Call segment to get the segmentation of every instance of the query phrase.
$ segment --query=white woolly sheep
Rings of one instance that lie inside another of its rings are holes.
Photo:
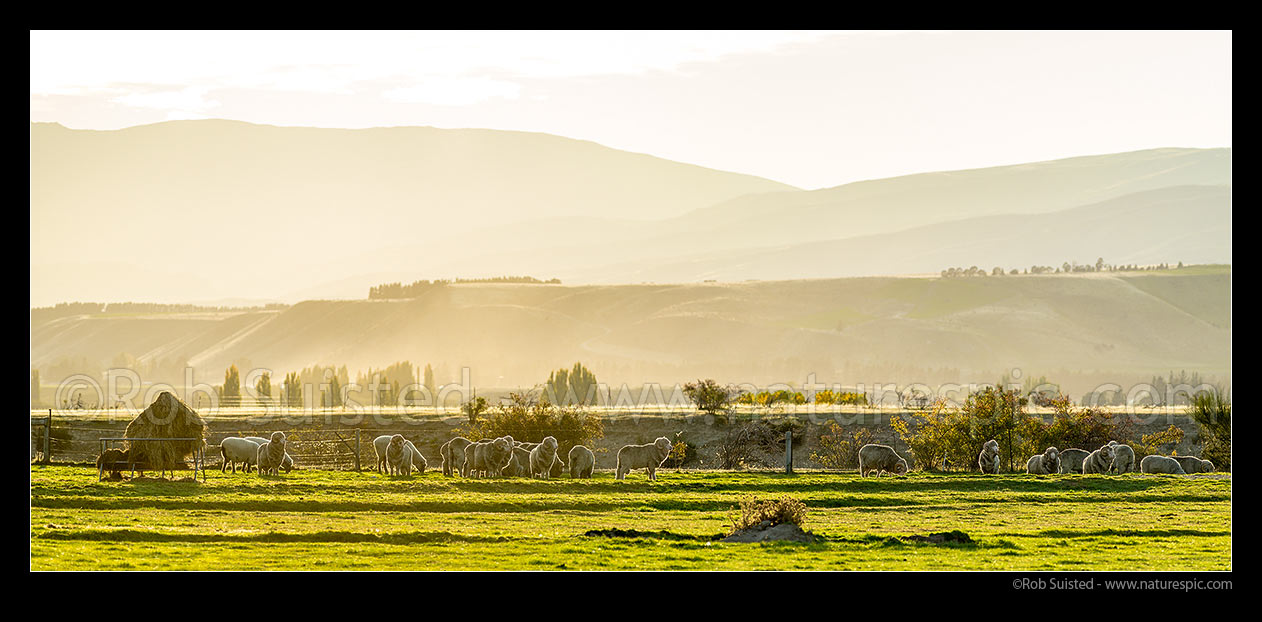
[[[997,440],[991,439],[984,444],[982,450],[979,455],[978,464],[980,469],[983,474],[998,474],[1000,465],[999,446]]]
[[[373,445],[377,458],[377,468],[379,472],[384,473],[387,471],[386,456],[389,445],[394,435],[381,435],[373,439]],[[411,462],[413,467],[423,474],[428,465],[426,460],[413,443],[405,438],[404,441],[405,446],[411,453]]]
[[[593,473],[595,461],[594,453],[587,447],[580,445],[576,445],[568,452],[568,459],[571,478],[591,478]]]
[[[558,441],[553,436],[546,436],[540,444],[529,451],[529,468],[531,477],[547,479],[551,478],[553,467],[557,460]]]
[[[1173,459],[1178,462],[1184,470],[1186,474],[1190,474],[1215,471],[1215,467],[1211,461],[1192,456],[1172,456]]]
[[[665,437],[658,437],[653,443],[641,445],[626,445],[619,449],[617,457],[616,479],[620,480],[625,479],[625,475],[634,469],[641,468],[647,469],[650,480],[656,480],[656,470],[667,458],[672,448],[670,440]]]
[[[1113,460],[1114,454],[1113,446],[1106,444],[1089,454],[1083,463],[1083,474],[1105,473],[1109,472]]]
[[[473,442],[468,439],[463,437],[456,437],[443,444],[440,448],[440,454],[442,459],[443,471],[443,475],[448,476],[453,476],[458,471],[462,472],[465,458],[465,449]]]
[[[408,441],[399,433],[391,436],[386,449],[386,464],[388,475],[411,475],[412,467],[412,452],[407,445]]]
[[[1135,471],[1135,454],[1133,449],[1128,445],[1120,443],[1113,444],[1114,456],[1110,470],[1115,473],[1122,474]]]
[[[1075,448],[1071,448],[1060,451],[1060,473],[1064,474],[1071,473],[1082,473],[1083,465],[1090,453],[1085,450]]]
[[[286,473],[290,472],[294,467],[294,460],[288,452],[288,441],[286,444],[286,452],[281,467]],[[269,439],[262,437],[248,436],[244,439],[252,441],[260,445],[269,441]]]
[[[256,464],[259,447],[261,443],[247,438],[229,437],[222,440],[220,444],[220,450],[223,461],[221,465],[221,472],[226,472],[230,464],[233,472],[236,473],[237,463],[242,465],[243,472],[248,473],[251,466]]]
[[[860,448],[858,455],[859,469],[862,477],[867,477],[870,472],[877,472],[879,477],[881,472],[888,472],[902,475],[907,473],[908,467],[906,460],[899,456],[891,446],[876,444],[867,444]]]
[[[258,446],[256,463],[259,476],[267,474],[279,475],[279,470],[286,454],[285,449],[286,441],[284,433],[280,431],[273,432],[269,441]]]
[[[1059,450],[1054,446],[1046,449],[1044,453],[1032,457],[1026,462],[1027,473],[1032,474],[1058,474],[1060,471],[1060,461]]]
[[[1182,475],[1186,474],[1179,462],[1170,457],[1155,455],[1150,455],[1143,458],[1140,464],[1141,472],[1146,473],[1153,473],[1176,474]]]
[[[462,476],[471,477],[477,474],[493,477],[498,477],[509,464],[513,455],[513,440],[510,435],[493,439],[486,439],[471,444],[466,447]]]

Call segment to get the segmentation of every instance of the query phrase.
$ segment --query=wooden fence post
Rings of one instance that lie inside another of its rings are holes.
[[[357,428],[356,431],[355,454],[355,468],[357,472],[361,471],[361,430]]]
[[[50,407],[45,425],[44,444],[44,453],[43,460],[44,464],[51,464],[51,440],[52,418],[52,410]]]
[[[792,430],[786,430],[785,451],[785,474],[793,474],[792,465]]]

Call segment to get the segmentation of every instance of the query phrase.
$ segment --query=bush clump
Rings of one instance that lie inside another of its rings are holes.
[[[807,513],[806,505],[801,501],[787,496],[771,499],[761,499],[750,497],[741,500],[739,512],[734,508],[730,516],[733,523],[730,535],[742,530],[759,526],[766,522],[768,527],[783,523],[789,523],[802,527],[805,521]]]

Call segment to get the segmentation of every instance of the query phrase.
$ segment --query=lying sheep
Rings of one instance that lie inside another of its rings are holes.
[[[1113,446],[1106,444],[1089,454],[1083,463],[1083,474],[1107,473],[1111,466],[1114,456]]]
[[[1170,457],[1155,455],[1150,455],[1143,458],[1140,464],[1141,472],[1146,473],[1153,473],[1176,474],[1182,475],[1186,474],[1179,462]]]
[[[509,464],[513,454],[513,441],[510,435],[493,439],[486,439],[471,444],[466,447],[462,476],[471,477],[475,475],[483,475],[489,477],[498,477]]]
[[[1000,463],[999,454],[999,445],[997,441],[993,439],[985,443],[979,455],[978,462],[980,469],[983,474],[998,474]]]
[[[411,475],[412,467],[412,452],[408,446],[408,442],[400,433],[390,436],[385,452],[387,473],[391,475]]]
[[[286,453],[282,462],[281,467],[286,473],[290,472],[294,468],[294,460],[288,452],[288,446],[286,447]],[[244,438],[260,445],[268,441],[269,439],[261,437],[249,436]]]
[[[379,472],[386,473],[387,467],[386,460],[388,447],[394,435],[382,435],[377,437],[373,441],[373,445],[377,458],[377,468]],[[427,462],[413,443],[405,438],[404,441],[405,446],[411,454],[411,465],[423,474],[427,466]]]
[[[617,454],[617,460],[616,479],[620,480],[625,479],[625,475],[632,470],[638,468],[643,468],[647,469],[650,481],[656,479],[656,470],[666,459],[672,449],[672,444],[667,437],[658,437],[653,443],[641,445],[627,445],[620,448]]]
[[[237,464],[241,464],[243,472],[248,473],[251,467],[256,464],[258,449],[261,443],[246,438],[234,437],[229,437],[222,440],[220,444],[221,458],[222,456],[221,472],[227,472],[229,465],[235,475]]]
[[[1048,448],[1041,454],[1032,457],[1026,462],[1027,473],[1032,474],[1058,474],[1060,471],[1061,463],[1058,449],[1054,446]]]
[[[1083,469],[1083,465],[1090,453],[1081,449],[1072,448],[1060,451],[1060,473],[1064,474],[1071,473],[1082,473]]]
[[[465,455],[465,449],[473,442],[468,439],[458,436],[444,443],[440,448],[440,453],[443,463],[443,475],[448,476],[452,476],[457,472],[463,472],[463,468]]]
[[[256,465],[260,476],[267,474],[278,475],[286,453],[285,448],[286,442],[284,433],[280,431],[273,432],[269,441],[258,446],[256,457]]]
[[[876,444],[867,444],[860,448],[858,456],[859,470],[862,477],[866,477],[871,472],[876,471],[879,477],[881,472],[889,472],[902,475],[908,472],[908,466],[906,460],[899,456],[891,446]]]
[[[1120,443],[1113,444],[1114,456],[1110,470],[1115,473],[1120,474],[1134,472],[1135,468],[1135,454],[1133,449],[1128,445]]]
[[[99,455],[96,462],[99,472],[109,473],[108,477],[112,479],[120,479],[123,477],[121,471],[129,465],[129,450],[125,449],[121,449],[112,448],[106,450]]]
[[[580,445],[573,446],[568,454],[568,459],[571,478],[591,478],[594,470],[595,458],[594,453],[587,447]]]
[[[540,444],[529,451],[529,467],[531,477],[537,478],[550,479],[552,475],[553,467],[557,460],[558,441],[555,437],[547,436],[542,440]]]
[[[1205,472],[1215,472],[1215,466],[1211,461],[1192,456],[1172,456],[1172,458],[1180,464],[1186,474],[1191,474]]]

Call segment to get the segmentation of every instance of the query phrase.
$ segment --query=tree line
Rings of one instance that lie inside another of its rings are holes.
[[[433,290],[452,284],[487,283],[540,284],[561,284],[560,280],[555,278],[544,281],[530,276],[498,276],[500,277],[443,279],[429,280],[419,280],[405,285],[400,282],[388,283],[370,287],[368,299],[390,299],[413,298],[422,296]]]

